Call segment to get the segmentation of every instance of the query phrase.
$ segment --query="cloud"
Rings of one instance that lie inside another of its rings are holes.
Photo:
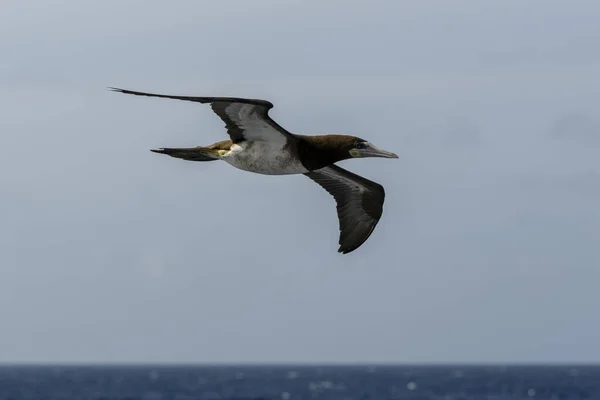
[[[553,122],[550,128],[549,135],[551,138],[563,141],[586,144],[600,144],[600,122],[589,115],[582,113],[572,113],[559,118]]]

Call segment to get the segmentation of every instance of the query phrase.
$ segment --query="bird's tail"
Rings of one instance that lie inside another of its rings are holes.
[[[169,148],[153,149],[150,151],[157,153],[166,154],[172,157],[179,158],[191,161],[214,161],[219,159],[219,156],[209,149],[205,147],[196,147],[192,148]]]

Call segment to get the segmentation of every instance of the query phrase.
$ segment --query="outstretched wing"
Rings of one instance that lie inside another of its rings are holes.
[[[340,233],[339,241],[340,247],[337,251],[345,254],[351,252],[361,246],[371,235],[382,215],[385,192],[383,186],[346,170],[336,165],[332,165],[304,174],[328,191],[334,198],[336,202]]]
[[[174,99],[203,103],[209,103],[212,109],[224,122],[231,140],[235,143],[241,142],[245,140],[252,141],[265,141],[283,144],[287,143],[288,138],[292,138],[291,134],[269,117],[268,112],[274,106],[271,102],[264,100],[227,97],[205,97],[183,96],[168,95],[148,93],[115,88],[108,88],[114,91],[127,94]]]

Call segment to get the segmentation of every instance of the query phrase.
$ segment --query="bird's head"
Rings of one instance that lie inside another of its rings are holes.
[[[355,158],[373,157],[392,158],[399,158],[397,154],[383,150],[374,145],[367,141],[360,138],[354,138],[351,147],[348,151],[351,156]]]

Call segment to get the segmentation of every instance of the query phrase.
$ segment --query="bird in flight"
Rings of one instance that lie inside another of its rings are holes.
[[[190,161],[211,161],[222,160],[239,169],[259,174],[274,175],[302,174],[313,180],[333,196],[336,203],[340,234],[338,252],[346,254],[356,250],[369,238],[382,215],[385,192],[381,185],[337,166],[335,163],[347,159],[369,157],[398,158],[396,154],[381,149],[365,140],[355,136],[331,134],[323,135],[303,135],[290,133],[267,115],[273,104],[265,100],[229,97],[203,97],[168,95],[140,92],[110,87],[110,90],[127,94],[173,99],[209,104],[225,124],[230,140],[221,141],[211,145],[188,148],[163,148],[150,151]]]

